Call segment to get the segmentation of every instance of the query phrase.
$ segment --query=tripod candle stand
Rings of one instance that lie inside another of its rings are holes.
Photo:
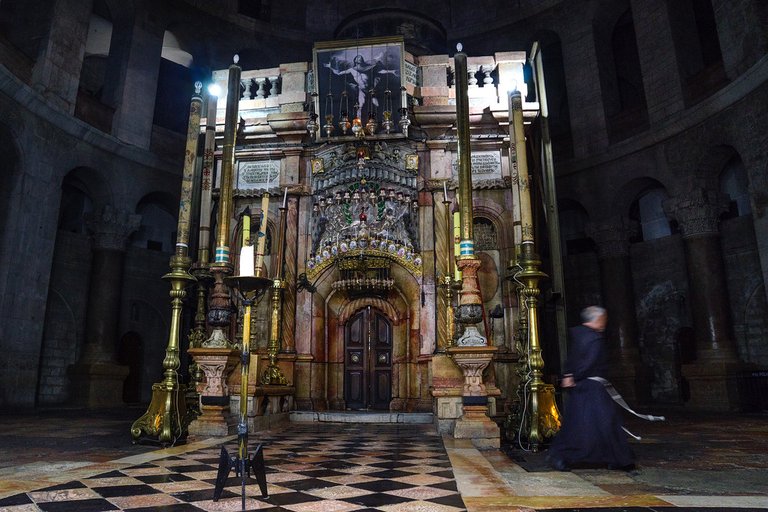
[[[238,434],[238,450],[236,456],[230,456],[225,447],[221,449],[219,465],[215,484],[213,501],[218,501],[231,470],[235,469],[235,475],[241,479],[242,497],[242,510],[245,510],[245,504],[246,494],[245,490],[246,482],[252,471],[261,491],[263,499],[268,497],[265,468],[262,443],[257,445],[251,458],[248,453],[248,430],[247,417],[248,395],[247,391],[250,360],[250,336],[251,308],[254,301],[273,285],[271,279],[253,276],[233,276],[226,279],[229,286],[238,296],[244,308],[243,323],[242,358]]]

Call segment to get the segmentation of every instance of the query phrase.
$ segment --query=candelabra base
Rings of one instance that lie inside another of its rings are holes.
[[[281,370],[276,364],[270,363],[263,373],[261,377],[261,383],[264,385],[278,385],[283,386],[287,385],[287,379],[283,374]]]
[[[246,501],[246,493],[245,488],[252,471],[262,493],[262,498],[267,499],[268,495],[265,467],[262,444],[258,444],[255,449],[252,457],[238,455],[230,457],[225,447],[221,448],[219,465],[214,490],[213,501],[217,502],[222,494],[224,486],[229,476],[230,472],[234,469],[236,477],[240,477],[241,481],[241,489],[242,511],[246,510],[245,499]],[[241,446],[247,443],[247,433],[245,434],[240,434],[239,442]]]
[[[134,422],[131,428],[131,433],[134,444],[143,441],[156,442],[164,446],[175,444],[180,439],[186,437],[186,404],[185,400],[186,386],[175,382],[170,385],[162,382],[153,384],[152,391],[152,399],[146,413]]]

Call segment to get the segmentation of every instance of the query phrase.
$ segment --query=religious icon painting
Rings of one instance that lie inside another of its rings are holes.
[[[405,158],[405,166],[406,170],[418,170],[418,160],[419,162],[418,154],[408,154]]]
[[[311,170],[313,175],[321,174],[324,173],[324,168],[323,159],[319,158],[314,158],[312,159],[311,160]]]
[[[343,130],[345,120],[351,124],[354,119],[358,119],[365,126],[371,118],[380,126],[383,121],[389,121],[395,118],[403,103],[401,87],[404,83],[404,45],[402,36],[352,40],[319,42],[314,45],[314,73],[317,98],[316,110],[324,122],[338,126]]]

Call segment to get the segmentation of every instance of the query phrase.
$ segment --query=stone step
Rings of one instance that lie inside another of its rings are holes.
[[[336,423],[379,423],[383,424],[392,423],[415,424],[431,424],[435,421],[432,413],[408,413],[377,411],[326,411],[322,412],[312,411],[291,411],[289,421],[299,423],[325,422]]]

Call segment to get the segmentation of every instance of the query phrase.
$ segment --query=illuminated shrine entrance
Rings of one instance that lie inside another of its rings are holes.
[[[388,410],[392,395],[392,323],[385,315],[377,310],[368,306],[351,316],[345,327],[345,350],[344,397],[347,409],[359,410],[363,409]]]

